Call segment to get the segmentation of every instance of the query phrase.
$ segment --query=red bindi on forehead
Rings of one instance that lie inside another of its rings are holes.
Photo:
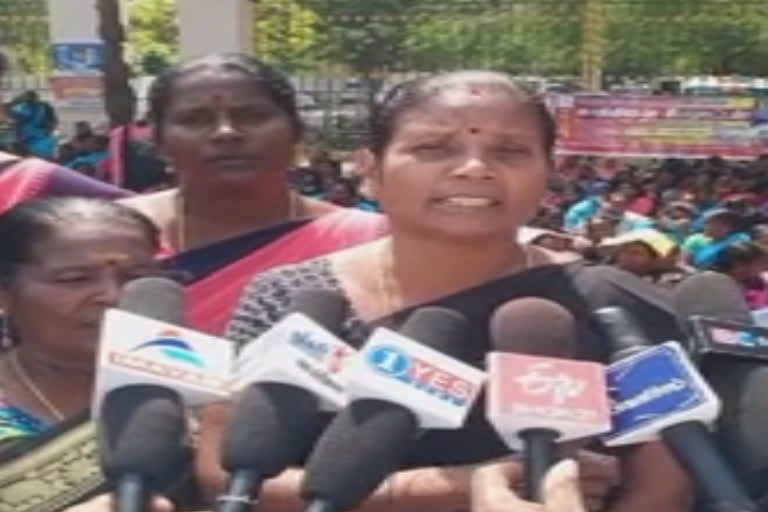
[[[467,90],[471,96],[484,96],[495,92],[498,93],[499,91],[499,87],[492,84],[488,84],[477,83],[473,84],[467,84]]]
[[[471,95],[478,96],[482,95],[483,93],[482,89],[478,85],[474,85],[469,87],[469,91]]]

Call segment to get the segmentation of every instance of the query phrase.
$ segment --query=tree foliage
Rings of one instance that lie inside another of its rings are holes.
[[[521,74],[558,74],[578,72],[578,57],[580,46],[580,13],[566,2],[559,6],[543,5],[531,2],[513,5],[503,9],[445,9],[440,12],[423,14],[420,21],[409,26],[407,33],[407,53],[414,66],[420,69],[431,70],[463,68],[484,68],[501,70]]]
[[[47,11],[46,0],[0,0],[0,47],[6,47],[6,65],[9,72],[25,74],[30,73],[41,73],[49,70],[51,65],[51,58],[47,18]]]
[[[650,0],[638,2],[610,2],[606,6],[608,18],[606,70],[613,75],[640,74],[649,76],[656,75],[726,74],[768,75],[768,3],[757,0],[746,0],[726,2],[711,0],[679,0],[663,2]]]
[[[367,0],[363,2],[356,0],[305,0],[305,5],[311,6],[319,15],[322,29],[319,33],[315,46],[316,54],[321,62],[365,75],[370,75],[376,72],[401,67],[407,56],[405,40],[408,28],[412,22],[410,15],[420,0]]]
[[[260,0],[254,3],[254,53],[290,72],[342,71],[370,78],[395,71],[427,71],[463,67],[503,69],[523,74],[578,75],[585,41],[592,37],[603,38],[606,75],[682,75],[723,73],[768,76],[768,1],[756,0],[602,0],[605,27],[584,27],[585,0]],[[176,0],[130,0],[130,42],[134,52],[131,61],[135,70],[156,71],[176,58],[178,34],[175,11]],[[1,45],[14,50],[10,54],[13,66],[33,70],[44,70],[49,60],[45,16],[45,0],[0,0]],[[215,14],[215,0],[210,3]]]
[[[130,60],[134,70],[148,74],[157,74],[178,58],[178,28],[176,12],[176,0],[132,0],[130,4],[128,40],[133,52]]]
[[[286,72],[304,71],[312,69],[316,61],[313,50],[317,34],[319,19],[315,11],[303,6],[295,0],[261,0],[254,5],[253,49],[255,54],[266,61],[281,67]]]

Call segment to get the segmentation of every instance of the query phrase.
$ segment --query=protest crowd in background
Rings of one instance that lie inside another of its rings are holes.
[[[383,427],[353,449],[336,449],[346,435],[327,441],[331,460],[376,471],[375,460],[355,460],[356,452],[398,456],[357,502],[330,509],[443,512],[542,512],[680,512],[692,509],[698,498],[688,468],[658,436],[626,451],[587,444],[561,444],[566,460],[523,485],[530,461],[522,462],[482,406],[475,408],[462,387],[470,383],[479,396],[488,354],[519,355],[499,346],[498,311],[531,298],[554,306],[568,343],[554,335],[548,360],[590,365],[605,424],[600,434],[611,429],[604,365],[615,355],[609,333],[591,316],[604,306],[624,308],[649,332],[647,348],[682,336],[668,293],[685,279],[710,271],[726,277],[754,313],[768,307],[768,157],[732,161],[716,155],[697,159],[556,155],[556,126],[546,103],[503,73],[466,71],[440,74],[395,87],[374,110],[368,147],[345,153],[303,145],[301,121],[291,84],[277,69],[242,54],[217,54],[182,63],[156,80],[150,95],[149,120],[107,130],[78,122],[69,140],[55,142],[57,119],[53,109],[31,93],[8,105],[19,140],[0,154],[0,303],[8,317],[0,330],[0,444],[0,493],[0,507],[15,499],[57,503],[58,495],[44,497],[48,478],[66,486],[67,512],[110,512],[115,505],[108,495],[122,483],[118,458],[127,456],[130,471],[146,462],[157,486],[152,512],[170,512],[178,502],[197,508],[212,507],[218,497],[250,506],[257,490],[263,510],[297,510],[313,460],[290,434],[335,423],[311,395],[306,425],[280,408],[305,405],[300,385],[272,388],[273,380],[253,381],[275,395],[263,422],[281,442],[266,439],[264,452],[289,451],[284,464],[257,476],[265,486],[245,485],[246,497],[227,494],[242,450],[227,444],[227,429],[250,411],[234,400],[256,388],[231,389],[230,372],[218,392],[195,405],[192,435],[178,443],[187,425],[181,392],[166,401],[168,379],[152,388],[169,419],[157,431],[178,430],[163,461],[141,451],[154,440],[139,429],[123,437],[125,404],[144,404],[140,393],[112,401],[95,423],[89,410],[105,379],[94,379],[115,361],[93,360],[97,344],[102,356],[117,345],[117,338],[148,321],[186,327],[232,351],[226,372],[259,370],[275,351],[252,352],[256,339],[282,346],[264,335],[287,318],[307,288],[324,294],[305,300],[327,310],[334,299],[344,303],[335,314],[339,338],[361,354],[377,324],[401,327],[426,311],[420,333],[459,340],[460,351],[440,355],[477,380],[447,374],[425,354],[423,365],[438,375],[416,390],[466,409],[451,428],[424,427],[405,403],[406,421]],[[122,302],[131,285],[160,274],[179,295],[167,319],[141,308],[163,293],[139,293],[137,316],[107,331],[105,319],[132,309]],[[127,351],[129,362],[142,349],[161,350],[203,371],[203,360],[173,327]],[[528,329],[520,315],[510,323],[523,329],[514,341],[548,344],[547,321]],[[99,477],[60,477],[78,463]],[[411,376],[405,368],[382,393],[390,393]],[[355,425],[356,412],[334,416]],[[264,432],[241,435],[247,445]],[[444,379],[459,388],[439,391]],[[765,483],[750,487],[762,498]],[[437,124],[451,136],[433,134]]]
[[[768,291],[764,274],[768,266],[768,155],[752,160],[727,160],[715,155],[705,159],[663,159],[606,157],[574,155],[558,157],[555,172],[550,179],[548,197],[526,234],[530,242],[552,250],[578,253],[588,261],[615,265],[661,286],[672,286],[697,270],[713,270],[727,274],[739,282],[751,307],[757,310],[768,306]],[[11,150],[20,155],[36,153],[93,178],[115,183],[115,169],[119,169],[123,186],[137,192],[150,192],[172,187],[174,176],[153,148],[147,121],[140,121],[129,127],[110,131],[95,129],[86,122],[75,123],[72,138],[61,143],[51,152],[18,142]],[[303,195],[327,201],[340,206],[378,212],[378,206],[354,152],[333,152],[322,149],[305,148],[303,162],[290,173],[290,184]],[[48,126],[55,117],[51,106],[27,92],[12,108],[30,96],[41,105],[40,121]],[[18,120],[17,132],[23,134],[26,121]]]

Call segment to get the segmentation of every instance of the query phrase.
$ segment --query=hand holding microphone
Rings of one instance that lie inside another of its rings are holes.
[[[505,462],[493,463],[482,466],[475,471],[472,478],[471,505],[471,512],[587,512],[579,485],[579,471],[578,464],[570,458],[560,462],[547,471],[542,482],[542,503],[535,503],[523,500],[510,489],[519,481],[524,479],[524,469],[518,462]]]

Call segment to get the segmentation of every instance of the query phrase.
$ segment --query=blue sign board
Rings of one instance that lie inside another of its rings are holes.
[[[71,74],[101,72],[104,67],[104,45],[100,42],[74,42],[70,43],[59,43],[53,44],[53,54],[55,70],[60,72],[73,73]]]

